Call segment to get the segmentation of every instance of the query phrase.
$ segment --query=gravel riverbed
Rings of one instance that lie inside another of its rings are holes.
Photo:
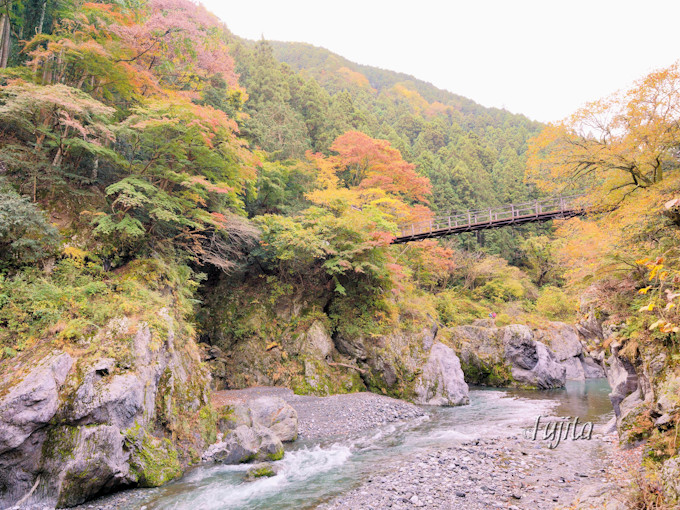
[[[298,427],[299,439],[326,439],[337,436],[344,436],[380,426],[392,422],[407,420],[423,416],[425,412],[419,407],[404,401],[368,392],[334,395],[326,397],[295,395],[290,389],[269,387],[257,387],[241,390],[226,390],[213,394],[213,402],[219,405],[245,401],[262,396],[277,396],[287,401],[298,412]]]
[[[446,448],[439,448],[420,453],[377,472],[370,480],[346,494],[318,507],[323,510],[356,509],[404,509],[417,508],[474,510],[489,509],[551,509],[572,506],[579,490],[586,486],[602,485],[608,482],[604,465],[576,455],[562,455],[558,449],[553,450],[522,437],[477,440]],[[591,440],[601,442],[603,448],[608,449],[613,438],[599,435]],[[587,505],[579,508],[591,508]]]

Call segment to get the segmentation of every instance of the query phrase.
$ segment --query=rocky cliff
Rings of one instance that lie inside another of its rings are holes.
[[[625,335],[624,325],[607,320],[607,315],[590,306],[583,314],[584,318],[577,328],[595,355],[603,360],[604,369],[611,388],[610,397],[615,414],[615,427],[623,446],[638,444],[646,440],[645,455],[650,462],[645,463],[645,469],[651,472],[665,490],[667,496],[676,503],[680,503],[680,458],[678,454],[677,432],[680,419],[680,367],[678,363],[677,347],[671,344],[655,343],[638,343]]]
[[[337,327],[329,310],[330,295],[313,286],[277,291],[276,285],[252,282],[242,286],[225,301],[223,289],[219,286],[205,299],[209,303],[204,316],[205,338],[212,345],[204,347],[204,356],[215,376],[215,389],[243,388],[255,385],[273,385],[290,387],[298,394],[326,395],[367,390],[425,404],[458,405],[468,403],[468,391],[455,353],[438,341],[438,327],[433,319],[425,318],[417,326],[399,327],[382,334],[369,334],[358,328]]]
[[[127,487],[160,485],[180,475],[183,467],[197,455],[205,441],[192,422],[199,420],[199,410],[208,403],[209,374],[199,361],[198,351],[192,339],[179,330],[171,315],[165,309],[159,311],[160,327],[151,328],[148,324],[125,318],[112,321],[93,336],[86,345],[59,345],[47,343],[12,360],[12,368],[5,360],[0,385],[0,507],[35,504],[72,506],[102,494]]]
[[[545,389],[562,387],[567,379],[582,380],[588,378],[604,377],[604,373],[598,361],[590,356],[584,348],[582,339],[576,327],[562,323],[549,323],[533,329],[525,325],[511,325],[497,328],[491,320],[480,320],[471,325],[444,329],[441,333],[459,355],[466,381],[471,384],[475,384],[500,387],[511,386]]]

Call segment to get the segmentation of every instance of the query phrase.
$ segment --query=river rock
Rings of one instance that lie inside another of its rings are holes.
[[[607,484],[592,484],[582,487],[579,491],[573,505],[568,508],[580,510],[591,510],[595,509],[602,510],[625,510],[629,507],[621,500],[620,489],[617,485],[609,483]]]
[[[562,366],[554,353],[545,345],[537,340],[537,333],[525,325],[511,325],[501,328],[484,327],[480,324],[488,324],[480,321],[476,325],[455,327],[445,330],[445,334],[449,336],[455,349],[459,354],[466,380],[470,383],[494,386],[512,386],[517,385],[542,389],[556,388],[564,386],[566,379],[566,368]],[[573,353],[578,351],[571,346]]]
[[[265,427],[255,424],[253,429],[258,442],[258,458],[265,459],[277,460],[283,457],[283,452],[284,452],[282,443],[278,436],[271,430]]]
[[[297,438],[298,432],[298,420],[297,413],[293,407],[286,403],[283,399],[276,397],[262,397],[249,402],[249,406],[253,424],[260,425],[269,429],[283,442],[293,441]]]
[[[521,384],[535,387],[541,389],[547,389],[563,387],[566,381],[566,369],[558,361],[554,353],[542,343],[534,340],[531,329],[526,326],[518,325],[512,325],[504,328],[503,342],[505,351],[505,357],[512,365],[512,376],[514,380]]]
[[[236,464],[248,462],[255,459],[266,460],[279,460],[283,455],[283,445],[277,436],[268,428],[255,424],[252,428],[242,425],[230,432],[223,441],[211,445],[202,456],[202,460],[208,462],[217,462],[225,464]]]
[[[212,445],[203,453],[202,460],[207,462],[209,461],[218,462],[226,464],[239,464],[254,459],[257,454],[259,445],[257,437],[253,429],[244,425],[241,425],[228,434],[226,438],[222,441]]]
[[[452,406],[469,404],[469,392],[459,360],[452,348],[438,342],[432,345],[428,358],[416,383],[415,390],[416,395],[415,403],[425,405]]]
[[[604,371],[598,362],[593,359],[585,352],[579,327],[560,322],[550,322],[545,326],[535,331],[535,339],[542,342],[554,352],[557,359],[566,369],[566,379],[571,380],[582,380],[592,378],[605,378]],[[591,334],[590,330],[584,330]]]
[[[661,471],[661,477],[667,493],[676,503],[680,503],[680,457],[676,456],[676,457],[666,460],[663,464]]]

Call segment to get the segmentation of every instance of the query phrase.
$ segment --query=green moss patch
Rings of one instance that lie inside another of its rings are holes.
[[[158,487],[180,476],[182,472],[177,451],[170,440],[166,438],[160,439],[150,435],[147,431],[137,425],[126,431],[125,436],[126,447],[130,450],[130,464],[131,472],[136,476],[140,487]]]

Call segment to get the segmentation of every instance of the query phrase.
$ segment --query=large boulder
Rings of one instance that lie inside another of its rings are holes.
[[[625,502],[625,496],[618,485],[611,483],[596,483],[583,486],[578,492],[575,500],[569,508],[577,510],[626,510],[628,507]]]
[[[0,508],[11,506],[30,492],[34,487],[42,454],[43,445],[47,436],[47,426],[54,418],[59,408],[59,393],[74,362],[73,358],[67,353],[56,351],[48,354],[34,367],[27,366],[28,373],[23,377],[11,378],[9,372],[0,382],[0,461]]]
[[[438,342],[432,345],[427,361],[423,367],[422,374],[418,377],[415,388],[416,397],[414,403],[426,405],[452,406],[469,404],[469,392],[459,360],[452,348]]]
[[[366,388],[373,392],[386,394],[395,397],[409,400],[414,398],[414,382],[427,360],[427,355],[436,338],[438,329],[435,323],[429,327],[425,327],[418,331],[408,331],[398,330],[386,335],[381,335],[369,338],[357,337],[349,338],[339,334],[335,339],[337,351],[348,357],[356,364],[362,380]]]
[[[554,353],[558,361],[563,361],[573,358],[577,358],[583,353],[583,348],[578,331],[576,327],[562,322],[550,322],[543,328],[536,330],[536,339],[546,344]]]
[[[294,441],[297,437],[298,433],[298,422],[297,413],[293,407],[289,405],[286,401],[278,397],[262,397],[249,402],[250,414],[252,419],[253,425],[259,425],[271,430],[282,442]]]
[[[553,351],[557,359],[566,368],[566,379],[571,380],[582,380],[592,378],[605,378],[604,371],[598,362],[593,359],[584,349],[580,327],[560,322],[550,322],[543,327],[535,331],[535,339],[543,343]],[[593,334],[590,330],[582,329],[589,334]],[[590,328],[595,327],[590,324]]]
[[[611,388],[611,392],[609,396],[617,419],[622,415],[620,407],[621,402],[638,389],[638,375],[632,363],[626,359],[618,356],[619,345],[615,343],[611,345],[612,353],[605,363],[607,379]]]
[[[680,506],[680,457],[676,456],[664,462],[661,471],[661,478],[666,492],[673,502]]]
[[[3,386],[10,386],[8,393],[0,400],[0,455],[19,446],[37,430],[45,426],[55,415],[59,407],[59,392],[73,364],[73,359],[69,354],[61,352],[53,352],[41,360],[26,376],[13,386],[8,378],[3,380]]]
[[[584,349],[578,329],[574,326],[558,322],[548,323],[540,328],[533,329],[523,325],[514,325],[498,328],[489,320],[478,320],[471,325],[449,328],[444,331],[449,337],[460,359],[467,383],[501,387],[518,385],[527,387],[544,388],[562,387],[567,379],[581,380],[604,377],[601,361],[593,359]]]
[[[206,462],[217,462],[225,464],[236,464],[249,462],[255,460],[278,460],[283,457],[283,445],[277,436],[268,428],[256,424],[252,427],[241,425],[232,431],[221,441],[210,446],[203,455],[202,460]]]
[[[566,369],[558,361],[554,353],[542,343],[534,340],[531,329],[522,325],[512,325],[504,328],[503,339],[505,359],[511,363],[511,371],[513,379],[521,385],[533,387],[540,389],[549,389],[563,387],[566,381]]]
[[[223,441],[218,442],[210,446],[203,455],[202,460],[207,462],[208,461],[218,462],[226,464],[236,464],[248,462],[256,457],[258,450],[259,444],[253,429],[242,424],[228,434]]]
[[[319,321],[315,321],[306,332],[301,337],[302,346],[301,347],[301,352],[308,354],[319,359],[326,359],[330,357],[334,349],[334,343],[323,324]]]
[[[605,378],[606,376],[605,372],[603,367],[598,361],[591,357],[582,355],[580,358],[581,364],[584,374],[584,379],[594,379]]]

